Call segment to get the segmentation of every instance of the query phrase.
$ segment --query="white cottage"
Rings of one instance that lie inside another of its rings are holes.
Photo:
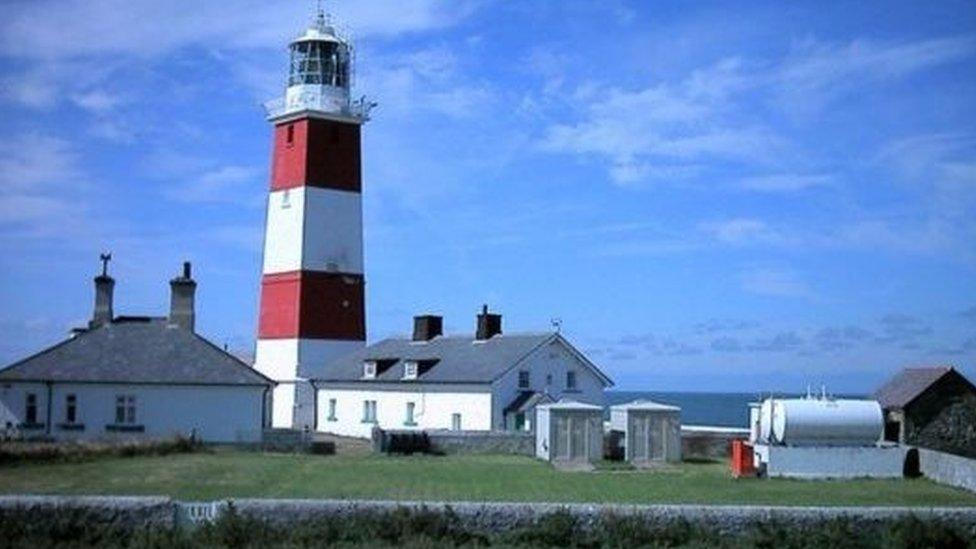
[[[194,297],[196,287],[187,262],[182,276],[172,280],[171,314],[167,317],[113,317],[112,303],[114,281],[105,270],[96,279],[96,310],[87,328],[76,330],[71,338],[0,370],[0,430],[8,436],[59,439],[155,438],[194,434],[202,440],[217,442],[257,442],[267,421],[273,382],[194,332]]]
[[[504,335],[501,331],[501,315],[489,314],[486,307],[478,317],[478,326],[474,336],[443,336],[441,316],[415,316],[413,337],[385,339],[326,366],[327,376],[313,381],[316,391],[316,430],[353,437],[369,437],[374,426],[385,429],[532,430],[535,406],[565,397],[602,406],[604,390],[613,382],[559,333]]]

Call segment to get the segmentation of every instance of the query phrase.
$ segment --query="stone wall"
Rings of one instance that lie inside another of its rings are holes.
[[[408,431],[384,431],[374,427],[372,434],[372,446],[374,452],[380,452],[388,446],[386,440],[389,434],[404,433],[425,433],[430,443],[431,451],[447,454],[509,454],[533,456],[535,451],[535,438],[533,433],[506,431],[465,431],[443,430]]]
[[[666,527],[687,521],[706,530],[725,535],[741,534],[761,523],[775,522],[790,528],[814,528],[828,520],[846,518],[854,523],[852,527],[874,527],[911,515],[927,521],[936,519],[976,536],[976,508],[794,507],[673,505],[602,505],[598,504],[391,502],[355,500],[274,500],[242,499],[231,502],[240,514],[278,524],[286,524],[310,520],[342,520],[349,517],[389,512],[399,508],[433,511],[451,511],[461,527],[471,532],[498,533],[529,524],[546,515],[559,511],[568,512],[576,518],[584,529],[591,526],[605,513],[621,516],[639,516],[651,527]],[[173,526],[184,505],[194,507],[194,516],[210,521],[226,510],[228,502],[215,502],[183,504],[163,498],[0,496],[0,515],[27,510],[40,521],[52,518],[91,521],[129,527],[150,526],[168,528]]]
[[[976,492],[976,459],[972,459],[927,449],[918,448],[920,472],[926,477],[936,482]]]
[[[431,430],[427,432],[433,448],[438,451],[450,454],[490,453],[499,454],[512,454],[533,456],[535,451],[535,438],[533,433],[523,432],[495,431],[467,431]]]
[[[712,428],[701,426],[682,426],[681,434],[682,452],[682,459],[718,459],[722,460],[729,459],[731,455],[731,441],[739,439],[748,439],[748,429]]]

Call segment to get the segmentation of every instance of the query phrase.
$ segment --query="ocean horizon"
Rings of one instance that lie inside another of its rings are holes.
[[[681,421],[683,425],[702,425],[747,428],[749,421],[748,404],[769,396],[769,392],[753,392],[747,393],[737,392],[721,393],[717,392],[635,391],[610,390],[605,392],[605,406],[609,406],[639,400],[651,400],[681,408]],[[801,394],[777,393],[776,397],[797,397]],[[864,398],[864,395],[835,395],[854,398]],[[605,413],[609,415],[608,409]]]

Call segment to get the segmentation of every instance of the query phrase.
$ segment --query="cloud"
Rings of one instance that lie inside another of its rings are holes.
[[[743,271],[740,275],[741,286],[745,291],[759,295],[777,297],[807,297],[811,295],[810,289],[805,282],[799,279],[798,275],[791,270],[764,268],[757,268]]]
[[[827,186],[834,182],[833,176],[823,175],[810,175],[783,173],[744,178],[738,182],[738,187],[744,190],[774,193],[781,193],[796,192],[812,188]]]
[[[972,322],[976,322],[976,304],[964,310],[959,312],[958,315],[963,318]]]
[[[193,178],[188,182],[175,188],[167,187],[166,195],[173,200],[191,203],[242,203],[254,206],[255,193],[248,191],[259,187],[259,179],[265,173],[265,169],[254,166],[229,165],[211,169]],[[258,201],[256,205],[260,205],[264,202]]]
[[[814,337],[814,341],[821,350],[828,351],[844,351],[852,348],[859,344],[869,341],[874,337],[874,333],[869,330],[855,326],[848,325],[843,327],[829,327],[819,330]]]
[[[899,344],[905,349],[918,348],[918,340],[933,333],[933,329],[923,321],[913,316],[900,313],[891,313],[882,317],[879,321],[882,333],[875,338],[875,342],[885,344]]]
[[[668,180],[667,174],[660,174],[651,168],[662,165],[675,169],[705,161],[729,163],[765,174],[741,180],[740,189],[761,192],[793,192],[830,183],[831,178],[822,174],[791,173],[780,168],[809,162],[790,140],[759,117],[767,106],[806,114],[815,111],[848,92],[861,91],[869,85],[971,57],[976,47],[974,39],[963,37],[900,43],[886,43],[858,40],[847,43],[799,42],[787,58],[774,62],[733,57],[693,71],[682,79],[630,89],[590,82],[580,85],[571,97],[578,121],[550,123],[538,143],[542,150],[601,160],[606,166],[612,182],[628,187],[642,182]],[[541,52],[529,59],[547,73],[547,79],[561,83],[561,59]],[[961,165],[958,171],[969,174],[969,166]]]
[[[725,332],[733,332],[751,329],[760,326],[758,322],[740,319],[712,319],[698,323],[693,326],[693,330],[699,334],[711,334]]]
[[[789,331],[780,333],[770,338],[758,340],[748,346],[747,350],[755,352],[784,352],[796,350],[804,344],[804,339],[794,332]]]
[[[757,244],[783,244],[787,239],[776,231],[772,229],[763,221],[750,218],[738,218],[722,221],[699,223],[699,229],[703,231],[721,243],[734,245]]]
[[[713,351],[722,352],[738,352],[743,349],[742,345],[738,339],[733,337],[722,337],[711,341],[710,347]]]
[[[951,37],[900,43],[856,40],[846,43],[826,43],[808,39],[797,43],[792,53],[777,70],[774,82],[779,88],[779,95],[791,109],[808,112],[819,109],[843,95],[863,91],[864,86],[877,82],[907,77],[918,72],[971,57],[976,50],[976,42],[970,37]]]

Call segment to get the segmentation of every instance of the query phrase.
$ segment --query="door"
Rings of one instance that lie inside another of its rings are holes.
[[[570,459],[575,460],[585,460],[588,458],[587,445],[588,440],[587,433],[587,422],[585,417],[570,417],[571,427],[571,452]]]
[[[647,417],[638,416],[630,416],[631,427],[627,442],[630,453],[629,459],[636,461],[648,460],[648,426]]]
[[[570,443],[569,445],[570,432],[568,420],[565,416],[560,415],[553,418],[555,426],[553,441],[551,452],[551,459],[557,459],[562,460],[569,459],[570,451]]]
[[[649,453],[648,458],[652,460],[664,460],[665,456],[665,442],[667,422],[657,418],[652,418],[648,417],[646,420],[649,434]]]

